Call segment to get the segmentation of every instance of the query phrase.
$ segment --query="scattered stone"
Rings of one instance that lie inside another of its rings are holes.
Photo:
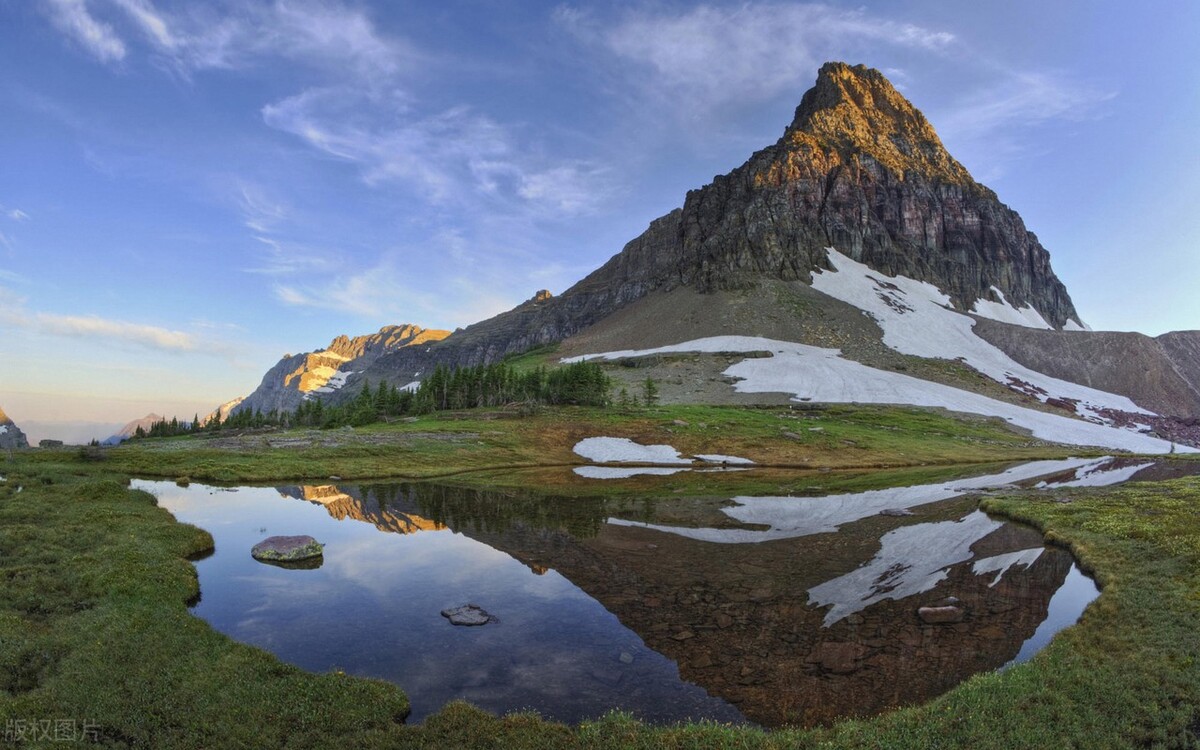
[[[449,619],[450,623],[457,626],[479,626],[498,621],[498,619],[491,615],[485,610],[474,604],[467,604],[458,607],[442,610],[441,615]]]
[[[673,635],[672,638],[678,641],[682,641],[690,639],[696,636],[692,631],[688,630],[683,630]]]
[[[1055,497],[1053,501],[1056,503],[1064,504],[1068,504],[1073,502],[1073,498],[1060,496],[1061,497]]]
[[[803,440],[802,436],[794,432],[787,431],[783,431],[782,435],[787,438],[797,440]]]
[[[962,621],[965,613],[962,608],[955,606],[943,606],[939,607],[923,607],[919,608],[917,614],[925,624],[948,624],[957,623]]]
[[[708,653],[702,653],[691,662],[692,668],[702,669],[710,667],[714,665],[714,662]]]
[[[267,562],[296,562],[321,557],[323,553],[323,545],[309,535],[298,535],[296,536],[273,536],[262,541],[252,547],[251,554],[255,559]]]
[[[732,625],[734,621],[732,617],[724,612],[716,613],[715,622],[719,628],[724,629]]]
[[[676,419],[671,423],[677,426],[687,426],[690,424],[685,420],[680,419]]]
[[[914,515],[912,511],[904,508],[892,508],[879,511],[879,515],[893,517],[905,517]]]
[[[634,658],[631,653],[626,652],[622,652],[619,657],[619,661],[623,664],[633,664]]]
[[[336,475],[330,475],[328,478],[329,481],[341,481],[342,479],[340,476]]]
[[[811,663],[817,663],[826,671],[836,674],[848,674],[858,670],[860,666],[860,661],[869,649],[861,644],[846,642],[821,642],[810,654],[807,661]]]

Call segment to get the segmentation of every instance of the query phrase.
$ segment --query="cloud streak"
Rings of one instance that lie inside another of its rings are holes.
[[[25,298],[4,287],[0,287],[0,321],[9,326],[30,331],[36,334],[86,340],[100,343],[133,345],[145,349],[171,353],[200,353],[231,354],[232,348],[226,344],[204,340],[192,333],[165,327],[92,315],[66,315],[27,310]]]
[[[856,10],[849,11],[818,4],[750,3],[728,7],[703,4],[680,13],[635,10],[624,15],[618,22],[609,24],[598,21],[591,13],[570,7],[559,7],[554,19],[577,38],[629,65],[630,80],[661,95],[667,93],[689,111],[706,111],[741,102],[760,101],[797,88],[797,81],[809,80],[821,62],[855,52],[864,53],[880,45],[939,53],[955,44],[955,36],[949,32],[894,21]]]
[[[311,88],[299,94],[262,107],[262,118],[267,125],[292,135],[326,155],[357,165],[367,185],[400,184],[434,204],[459,203],[482,196],[538,213],[580,214],[594,210],[607,197],[606,170],[584,160],[560,161],[544,160],[521,148],[506,127],[466,106],[459,106],[428,115],[419,114],[410,98],[396,91],[381,93],[337,87]]]
[[[86,0],[43,0],[43,7],[53,25],[61,32],[102,63],[118,62],[124,59],[127,53],[125,44],[119,37],[111,25],[95,18],[89,11]]]
[[[104,339],[136,344],[148,348],[171,352],[190,352],[199,349],[199,344],[193,335],[180,331],[154,326],[92,316],[68,316],[39,313],[29,319],[35,328],[44,333],[75,338]]]
[[[495,284],[481,285],[476,277],[462,276],[441,280],[433,284],[421,273],[405,266],[400,258],[390,257],[363,271],[324,281],[318,286],[301,283],[277,283],[273,288],[276,299],[288,306],[350,314],[375,321],[412,323],[424,326],[466,326],[512,308],[514,300],[495,289]]]
[[[963,101],[939,122],[942,133],[977,138],[991,135],[996,131],[1036,125],[1053,120],[1086,120],[1097,116],[1101,106],[1115,97],[1117,92],[1071,81],[1065,77],[1044,73],[1010,72],[997,84]]]

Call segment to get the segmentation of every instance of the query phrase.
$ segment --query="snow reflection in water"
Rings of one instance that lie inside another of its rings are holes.
[[[1123,481],[1151,468],[1143,462],[1074,459],[1027,464],[971,478],[816,497],[720,497],[556,498],[526,492],[473,490],[429,484],[244,488],[227,491],[139,481],[181,520],[207,528],[217,541],[216,554],[197,563],[203,597],[193,611],[221,631],[313,671],[335,669],[393,680],[409,692],[416,722],[452,699],[463,698],[495,712],[533,708],[558,721],[579,721],[618,707],[655,723],[689,718],[810,724],[927,700],[972,674],[1024,660],[1076,619],[1097,591],[1063,550],[1043,547],[1036,531],[990,518],[976,510],[972,492],[1017,484],[1050,488]],[[254,563],[248,549],[267,534],[310,533],[326,544],[325,564],[318,570],[283,570]],[[467,629],[449,626],[439,610],[471,602],[500,617],[500,624]],[[955,596],[966,614],[959,624],[925,626],[915,609]],[[908,508],[912,518],[879,514]]]

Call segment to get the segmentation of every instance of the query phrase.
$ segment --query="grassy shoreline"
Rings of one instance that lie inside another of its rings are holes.
[[[915,408],[836,405],[809,409],[690,406],[670,406],[631,410],[568,407],[548,409],[526,416],[507,411],[439,413],[417,419],[354,429],[266,431],[144,440],[101,451],[103,468],[116,474],[218,482],[266,482],[328,479],[431,479],[517,468],[568,467],[587,463],[571,449],[582,438],[598,436],[625,437],[644,444],[669,444],[686,455],[712,452],[749,458],[761,467],[805,470],[874,469],[1012,461],[1103,454],[1040,441],[1013,432],[1002,420],[971,417]],[[74,462],[76,451],[62,449],[30,452],[27,460],[49,464]]]
[[[335,674],[308,674],[260,650],[232,641],[189,613],[185,604],[199,592],[190,558],[212,545],[208,532],[178,523],[147,494],[125,487],[128,459],[88,463],[66,451],[19,454],[0,471],[0,577],[0,728],[31,720],[66,719],[88,726],[109,746],[200,747],[784,747],[819,748],[1200,747],[1200,479],[1190,478],[1109,488],[1057,490],[1053,496],[1017,492],[983,499],[986,511],[1033,525],[1051,542],[1067,546],[1104,590],[1077,626],[1064,631],[1030,662],[1004,672],[978,675],[931,703],[825,729],[768,731],[704,724],[651,728],[618,713],[572,728],[527,715],[493,716],[463,704],[451,704],[419,726],[402,725],[408,704],[402,689],[384,682]]]

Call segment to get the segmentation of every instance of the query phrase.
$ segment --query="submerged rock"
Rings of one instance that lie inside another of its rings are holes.
[[[323,545],[310,536],[304,535],[295,536],[274,536],[261,541],[252,548],[251,553],[254,558],[261,561],[273,563],[306,561],[321,557],[323,553]]]
[[[485,610],[474,604],[468,604],[440,611],[442,616],[448,618],[451,624],[461,626],[478,626],[487,624],[491,622],[498,622],[498,619],[491,615]]]

